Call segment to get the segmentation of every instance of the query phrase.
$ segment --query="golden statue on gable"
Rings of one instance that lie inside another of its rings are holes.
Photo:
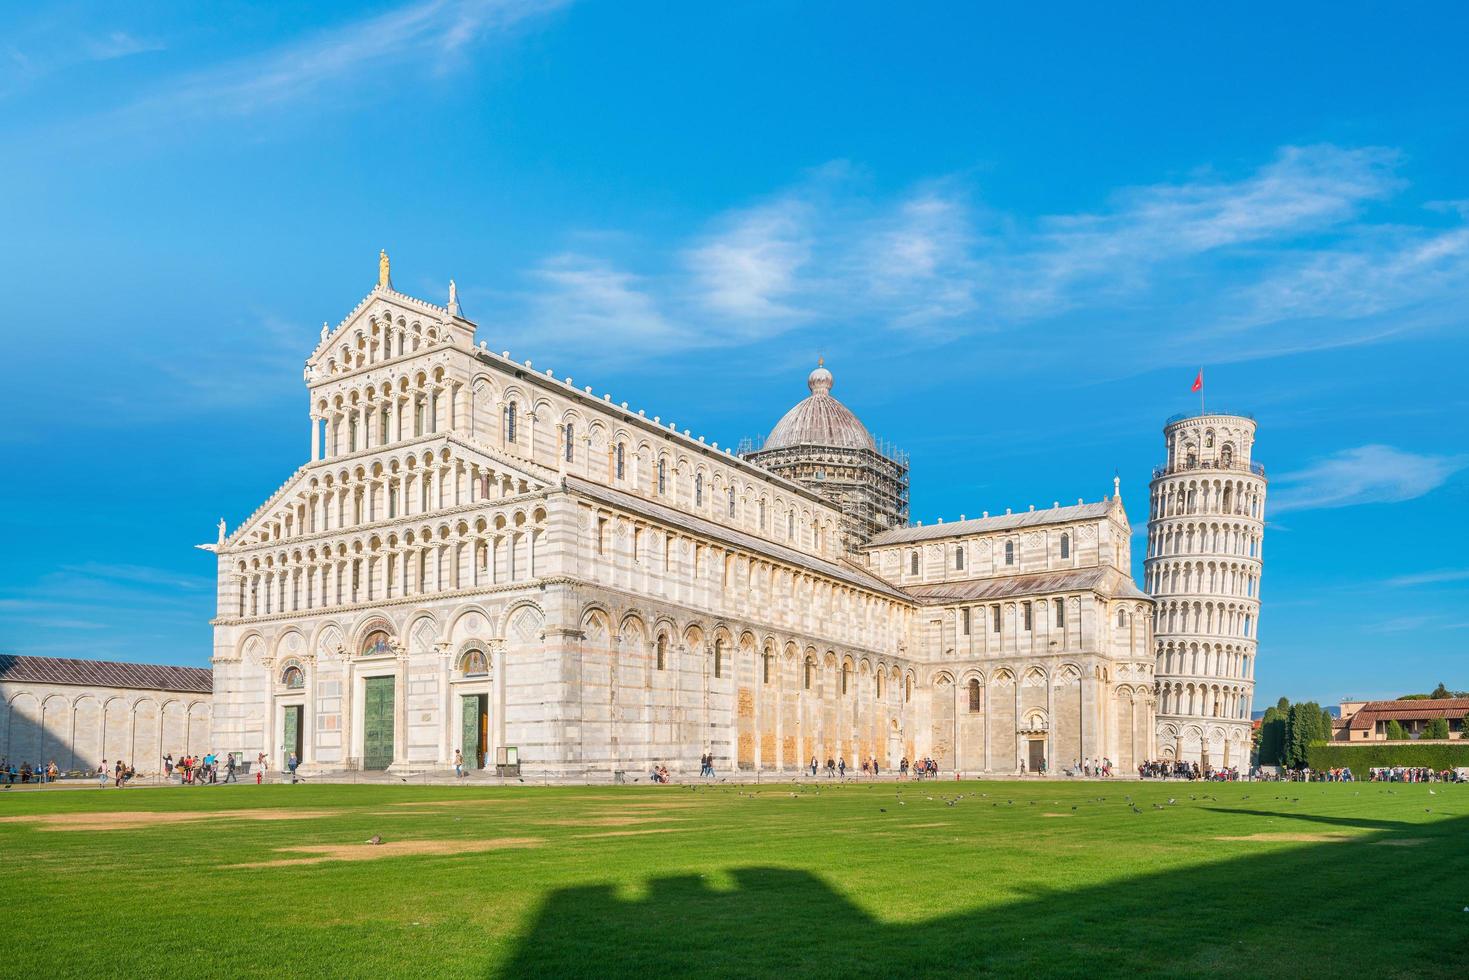
[[[389,288],[391,284],[390,281],[390,263],[388,255],[384,249],[380,250],[379,263],[379,279],[378,286],[381,288]]]

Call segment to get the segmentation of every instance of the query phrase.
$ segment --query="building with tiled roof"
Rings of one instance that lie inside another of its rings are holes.
[[[202,668],[24,655],[0,655],[0,760],[42,766],[55,762],[62,771],[93,771],[105,762],[110,766],[120,760],[144,774],[159,772],[163,755],[208,751],[211,729],[212,671]]]
[[[1441,718],[1447,721],[1451,739],[1461,739],[1466,729],[1466,718],[1469,714],[1469,698],[1383,700],[1363,702],[1342,701],[1340,718],[1333,725],[1333,738],[1338,741],[1355,742],[1387,741],[1387,724],[1396,721],[1410,738],[1419,738],[1430,721]]]

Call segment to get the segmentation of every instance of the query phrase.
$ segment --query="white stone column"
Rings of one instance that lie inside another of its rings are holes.
[[[311,438],[310,436],[311,455],[311,461],[318,461],[321,457],[321,449],[320,428],[321,417],[313,414],[310,416]]]

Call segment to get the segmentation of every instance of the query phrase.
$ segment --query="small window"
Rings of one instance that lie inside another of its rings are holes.
[[[771,683],[771,668],[772,656],[768,651],[762,655],[762,683],[767,684]]]
[[[788,521],[787,536],[788,540],[793,540],[795,536],[795,513],[793,509],[788,515]]]
[[[1126,627],[1129,621],[1127,611],[1124,609],[1118,609],[1117,624],[1120,627]]]
[[[1068,533],[1062,533],[1060,540],[1060,557],[1064,560],[1070,558],[1070,539]]]
[[[964,608],[960,610],[961,622],[961,634],[965,636],[970,636],[971,625],[970,608]]]
[[[666,494],[666,460],[660,459],[657,466],[657,491],[660,496]]]
[[[1063,599],[1058,598],[1054,600],[1054,622],[1057,627],[1065,627],[1065,604]]]
[[[722,672],[724,656],[724,649],[723,640],[715,643],[713,667],[713,674],[716,679],[722,677]]]
[[[1032,603],[1028,602],[1022,603],[1023,617],[1023,627],[1027,632],[1033,629],[1033,608]]]
[[[971,679],[968,683],[969,712],[974,713],[979,713],[982,709],[982,690],[978,679]]]
[[[815,671],[815,665],[813,659],[809,657],[805,661],[804,667],[803,686],[805,689],[810,690],[813,684]]]
[[[727,491],[727,502],[728,516],[733,519],[736,515],[736,494],[734,488],[730,487]]]
[[[1005,545],[1005,565],[1010,566],[1014,565],[1015,553],[1015,546],[1013,541],[1007,541]]]
[[[844,664],[842,669],[841,678],[841,695],[847,695],[849,688],[851,669],[850,665]]]
[[[656,644],[656,669],[661,671],[666,669],[667,639],[666,634],[660,634],[657,639]]]
[[[517,406],[515,402],[510,402],[506,408],[505,421],[505,437],[507,442],[511,443],[515,443],[517,439]]]
[[[566,422],[564,429],[564,459],[569,462],[574,461],[574,424],[570,422]]]
[[[694,502],[696,507],[701,507],[703,503],[703,477],[701,473],[695,475],[695,500]]]
[[[912,695],[912,675],[905,675],[904,682],[904,702],[910,702]]]
[[[919,554],[916,550],[910,553],[910,574],[915,576],[919,574]]]
[[[965,560],[964,551],[962,546],[956,546],[954,553],[954,566],[955,570],[963,570],[965,566]]]
[[[997,605],[992,607],[992,632],[997,634],[1001,632],[1001,607]]]
[[[617,480],[623,480],[625,477],[625,447],[623,443],[617,443],[615,450],[615,476]]]

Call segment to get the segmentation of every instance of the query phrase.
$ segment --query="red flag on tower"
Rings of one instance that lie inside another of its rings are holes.
[[[1203,387],[1203,371],[1201,367],[1189,391],[1194,392],[1200,392]]]

